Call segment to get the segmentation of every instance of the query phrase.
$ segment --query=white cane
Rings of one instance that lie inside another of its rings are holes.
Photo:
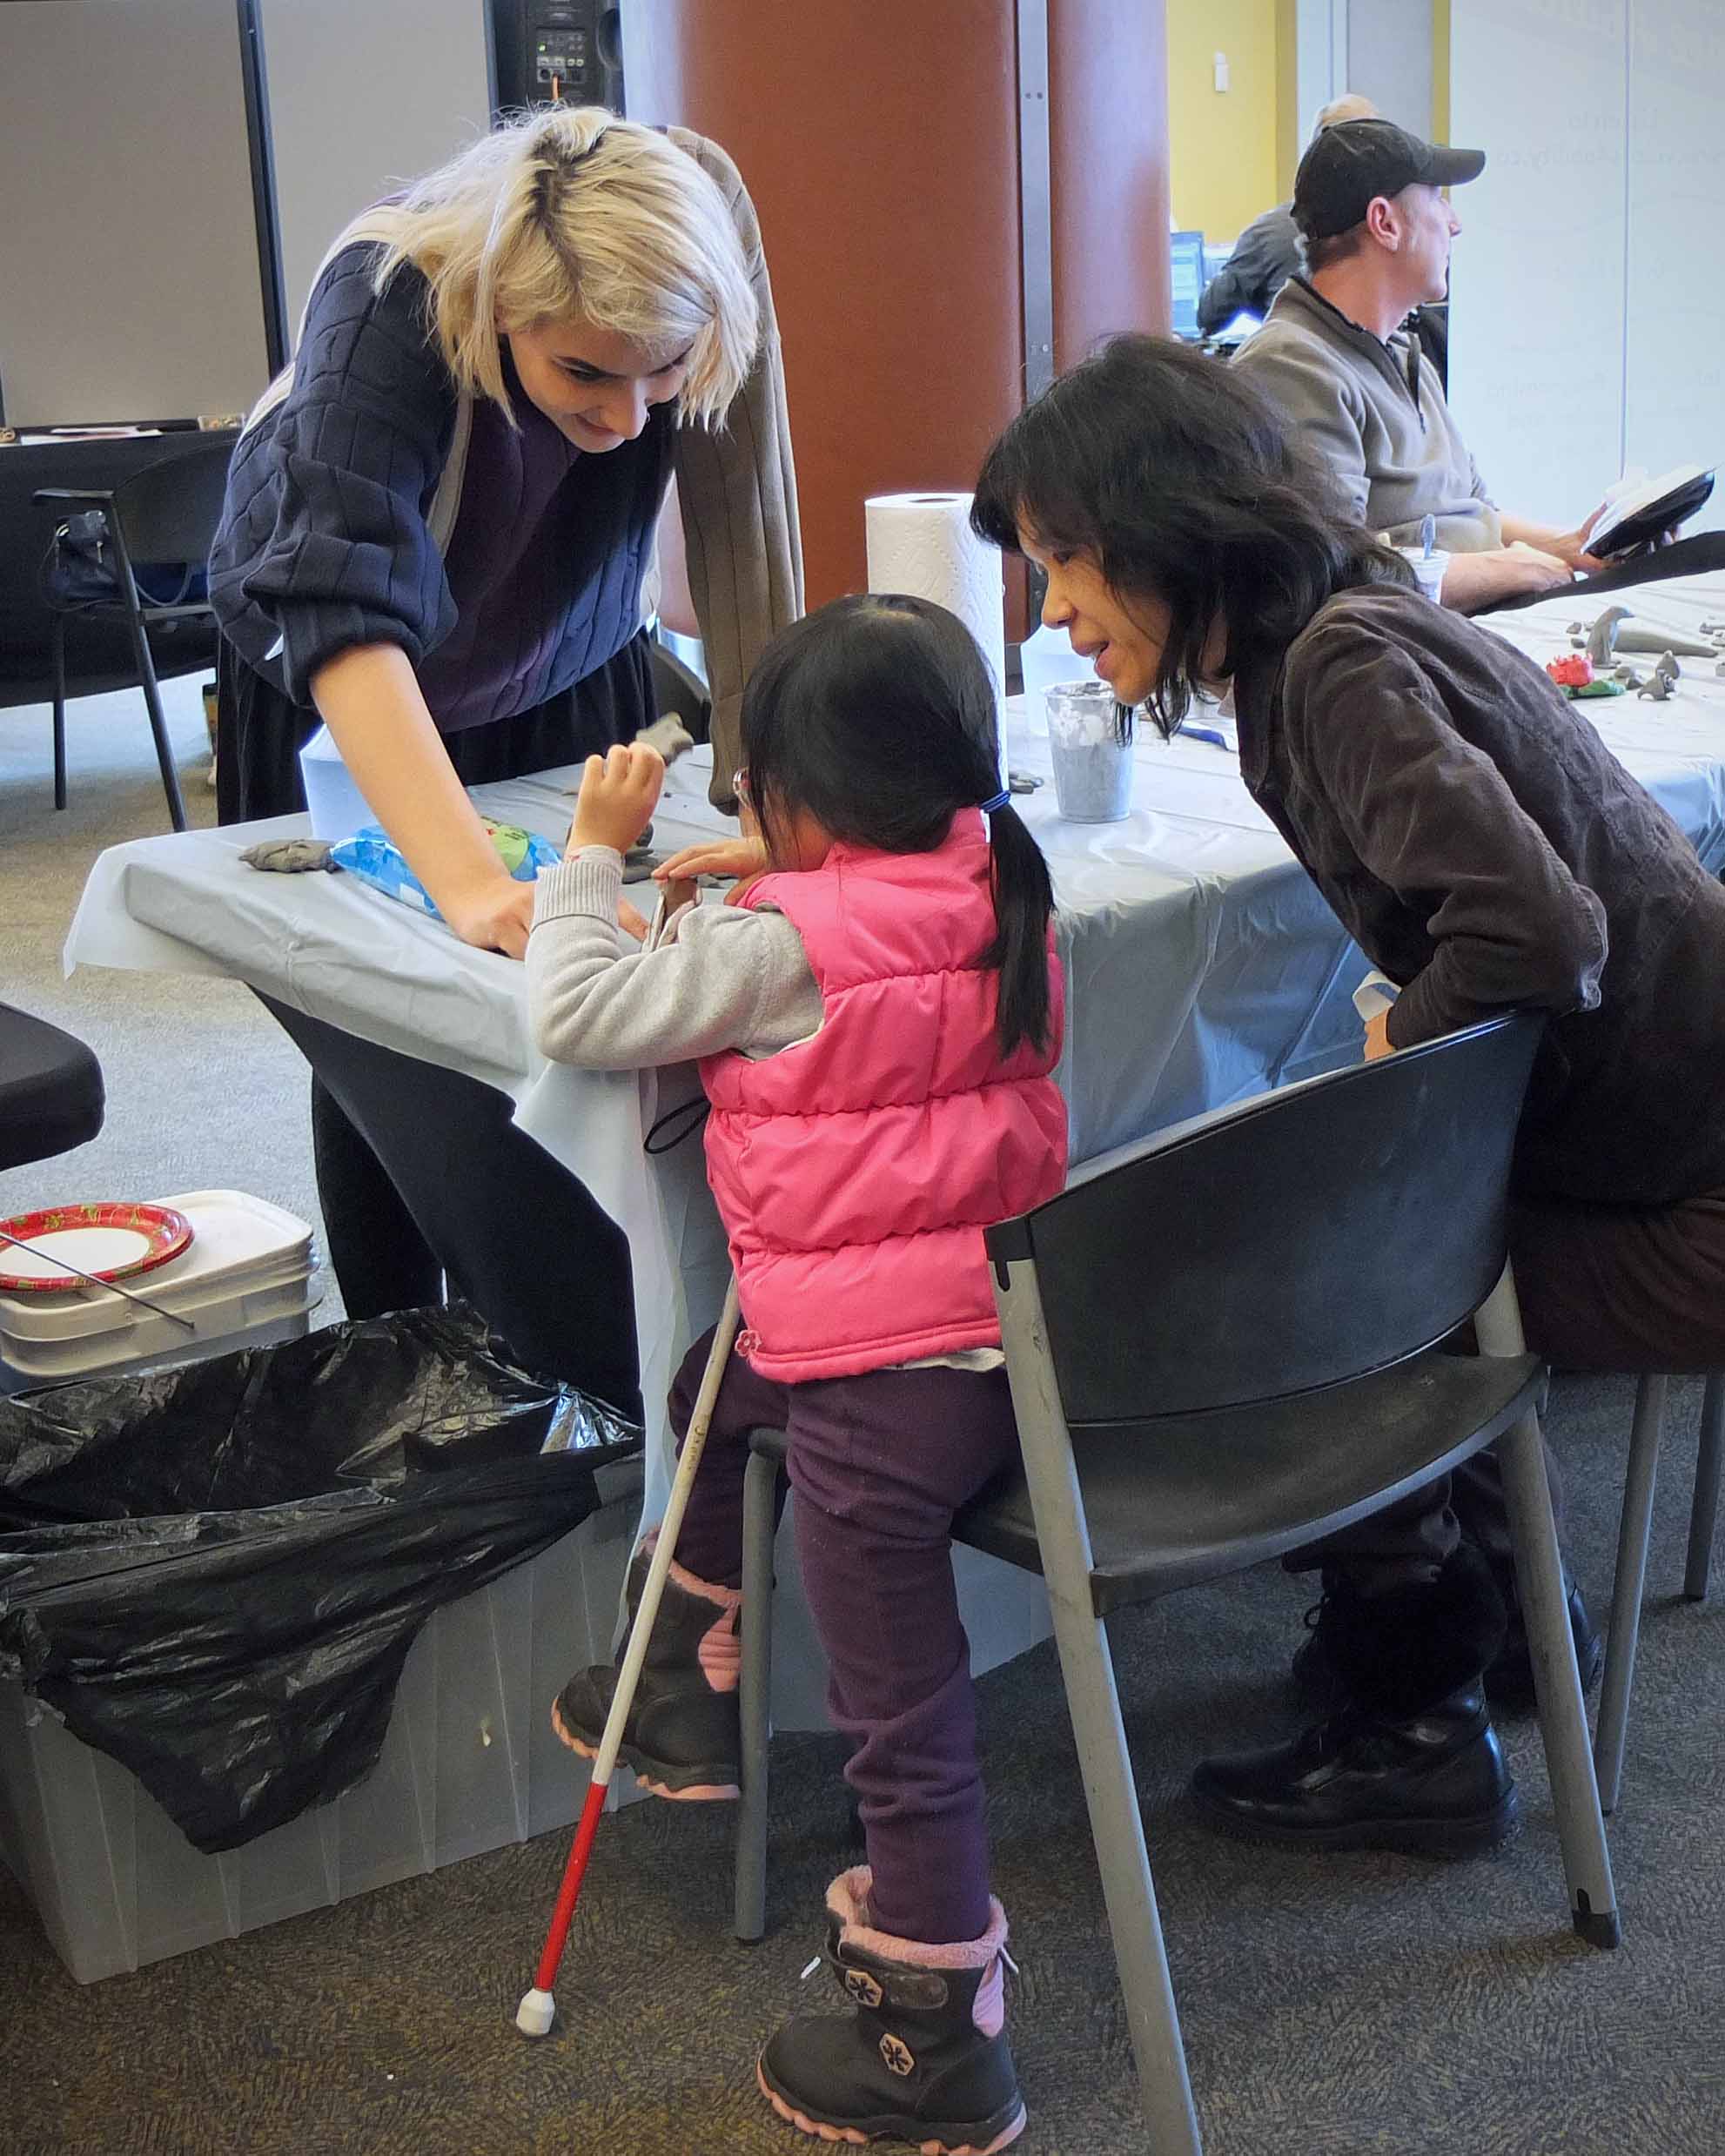
[[[734,1275],[726,1294],[616,1683],[581,1815],[534,1983],[520,2001],[515,2025],[525,2036],[541,2037],[552,2029],[555,2011],[553,1990],[648,1643],[738,1324],[740,1301]]]

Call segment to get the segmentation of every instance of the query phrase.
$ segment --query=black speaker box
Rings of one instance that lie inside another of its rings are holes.
[[[621,114],[625,109],[620,8],[603,0],[489,0],[498,113],[560,102],[569,104],[602,104]]]

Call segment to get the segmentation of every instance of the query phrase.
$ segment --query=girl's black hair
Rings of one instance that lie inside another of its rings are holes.
[[[892,853],[930,852],[944,841],[956,811],[989,801],[1000,790],[996,693],[985,660],[966,628],[946,608],[912,596],[866,594],[837,599],[789,627],[766,648],[748,683],[740,716],[748,788],[772,856],[782,858],[789,817],[804,810],[836,839]],[[1053,897],[1044,857],[1015,809],[1007,804],[989,817],[996,933],[977,962],[999,972],[997,1038],[1003,1059],[1024,1042],[1045,1047],[1050,1022],[1046,938]]]
[[[1146,707],[1165,736],[1177,730],[1205,672],[1227,675],[1285,648],[1332,593],[1369,582],[1414,581],[1406,561],[1353,520],[1327,472],[1301,448],[1278,410],[1229,364],[1171,340],[1129,333],[1113,338],[1024,409],[990,449],[975,494],[970,522],[980,537],[1015,553],[1024,525],[1044,553],[1087,552],[1121,598],[1158,601],[1171,612],[1170,630]],[[1226,622],[1226,650],[1208,670],[1202,662],[1218,620]]]

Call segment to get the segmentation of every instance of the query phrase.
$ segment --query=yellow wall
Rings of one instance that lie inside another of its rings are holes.
[[[1246,223],[1285,197],[1278,186],[1278,0],[1167,0],[1170,159],[1173,211],[1178,227],[1203,229],[1214,243],[1232,239]],[[1219,95],[1212,86],[1212,57],[1219,50],[1229,61],[1230,88]]]
[[[1433,92],[1432,140],[1446,144],[1450,138],[1451,63],[1451,0],[1433,0]]]

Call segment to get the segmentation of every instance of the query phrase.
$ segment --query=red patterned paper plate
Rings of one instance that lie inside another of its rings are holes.
[[[127,1279],[158,1267],[183,1252],[193,1239],[192,1223],[182,1213],[164,1206],[145,1203],[106,1202],[45,1208],[0,1220],[0,1265],[16,1265],[24,1254],[10,1248],[7,1239],[16,1238],[50,1254],[57,1252],[63,1262],[77,1264],[84,1273],[104,1282]],[[77,1274],[44,1268],[28,1273],[0,1272],[0,1291],[16,1293],[62,1292],[85,1285]]]

